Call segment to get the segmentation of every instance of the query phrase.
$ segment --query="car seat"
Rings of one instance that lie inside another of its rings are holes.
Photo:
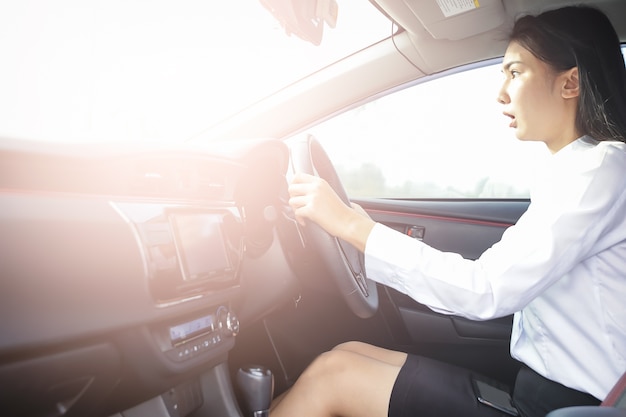
[[[624,373],[609,393],[603,402],[598,407],[590,406],[586,406],[568,407],[550,412],[546,417],[626,417],[626,373]]]

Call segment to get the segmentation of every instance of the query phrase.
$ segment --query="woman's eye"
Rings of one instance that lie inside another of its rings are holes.
[[[511,70],[510,72],[511,78],[515,78],[520,74],[519,71],[515,70]]]

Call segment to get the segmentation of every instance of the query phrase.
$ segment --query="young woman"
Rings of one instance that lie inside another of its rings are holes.
[[[626,369],[626,189],[626,73],[618,39],[607,17],[592,7],[568,7],[517,20],[501,66],[505,79],[497,97],[519,140],[543,141],[553,154],[531,192],[531,205],[516,225],[507,230],[500,241],[474,262],[451,253],[444,253],[374,222],[358,206],[348,207],[341,202],[323,179],[303,174],[296,175],[289,188],[290,203],[299,219],[316,222],[331,234],[348,241],[364,253],[368,277],[407,294],[436,311],[481,320],[515,313],[510,348],[512,356],[523,364],[514,387],[514,402],[522,416],[543,416],[551,410],[570,405],[599,404]],[[319,356],[285,395],[273,403],[272,416],[496,416],[504,414],[476,402],[469,371],[424,358],[352,341]]]

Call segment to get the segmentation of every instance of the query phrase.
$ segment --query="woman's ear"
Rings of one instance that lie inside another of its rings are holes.
[[[578,67],[574,67],[562,73],[563,81],[561,92],[562,97],[565,99],[569,99],[578,97],[580,93],[579,76]]]

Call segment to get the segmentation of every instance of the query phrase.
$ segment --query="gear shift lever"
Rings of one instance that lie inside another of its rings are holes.
[[[246,366],[238,370],[237,377],[237,382],[243,397],[246,406],[253,417],[269,417],[269,409],[273,396],[274,382],[272,373],[269,369],[259,366]]]

